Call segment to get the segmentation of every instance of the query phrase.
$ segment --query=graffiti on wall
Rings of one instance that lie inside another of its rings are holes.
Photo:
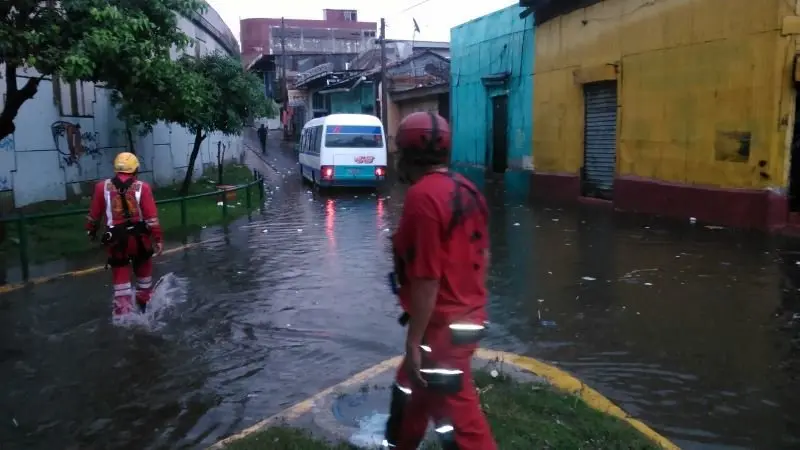
[[[11,134],[0,140],[0,152],[5,151],[14,151],[15,147],[14,135],[12,134]]]
[[[97,145],[97,133],[83,132],[80,125],[64,121],[56,121],[51,124],[51,130],[56,150],[62,155],[64,163],[68,166],[76,165],[82,156],[87,154],[93,156],[99,155],[99,151]]]

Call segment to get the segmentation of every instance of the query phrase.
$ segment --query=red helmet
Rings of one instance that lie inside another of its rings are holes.
[[[396,141],[398,149],[410,160],[416,160],[423,164],[443,164],[449,161],[451,145],[451,131],[447,120],[434,112],[416,112],[405,117],[398,126]]]

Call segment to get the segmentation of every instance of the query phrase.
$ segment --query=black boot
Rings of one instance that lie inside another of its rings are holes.
[[[383,448],[394,448],[398,444],[401,429],[404,410],[410,396],[410,391],[402,388],[395,383],[392,388],[390,408],[390,414],[386,424],[385,437],[383,444]]]

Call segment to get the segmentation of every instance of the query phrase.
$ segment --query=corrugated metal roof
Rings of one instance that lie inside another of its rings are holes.
[[[588,7],[601,2],[605,0],[519,0],[519,6],[532,9],[535,13],[534,18],[535,24],[538,25],[560,16],[567,14],[579,9]]]

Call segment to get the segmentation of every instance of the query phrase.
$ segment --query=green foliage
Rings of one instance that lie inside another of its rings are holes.
[[[198,58],[184,56],[178,62],[191,86],[180,89],[182,96],[177,96],[174,104],[165,120],[177,123],[190,130],[196,136],[183,184],[182,192],[186,192],[190,184],[197,156],[201,145],[209,133],[220,132],[226,135],[238,134],[253,117],[262,117],[268,112],[269,104],[264,97],[262,81],[254,75],[244,71],[237,59],[219,53],[215,53]]]
[[[11,133],[15,130],[13,121],[23,103],[34,96],[42,77],[56,75],[69,81],[82,80],[106,83],[108,87],[124,92],[132,86],[151,76],[156,67],[164,66],[173,47],[183,48],[188,42],[188,37],[179,30],[177,14],[189,16],[202,10],[206,3],[195,0],[7,0],[0,2],[0,63],[6,63],[6,100],[0,119],[0,139]],[[20,88],[14,75],[19,68],[33,68],[41,75],[30,79]],[[148,79],[147,83],[158,84],[159,80]]]
[[[204,135],[211,132],[221,132],[227,135],[237,134],[246,126],[248,119],[265,115],[271,105],[266,101],[263,91],[263,83],[255,76],[244,71],[236,59],[219,53],[215,53],[198,58],[185,56],[178,62],[185,72],[199,75],[202,80],[192,80],[197,84],[187,91],[188,95],[183,100],[186,107],[174,109],[174,115],[169,120],[180,124],[195,133],[199,132]]]

